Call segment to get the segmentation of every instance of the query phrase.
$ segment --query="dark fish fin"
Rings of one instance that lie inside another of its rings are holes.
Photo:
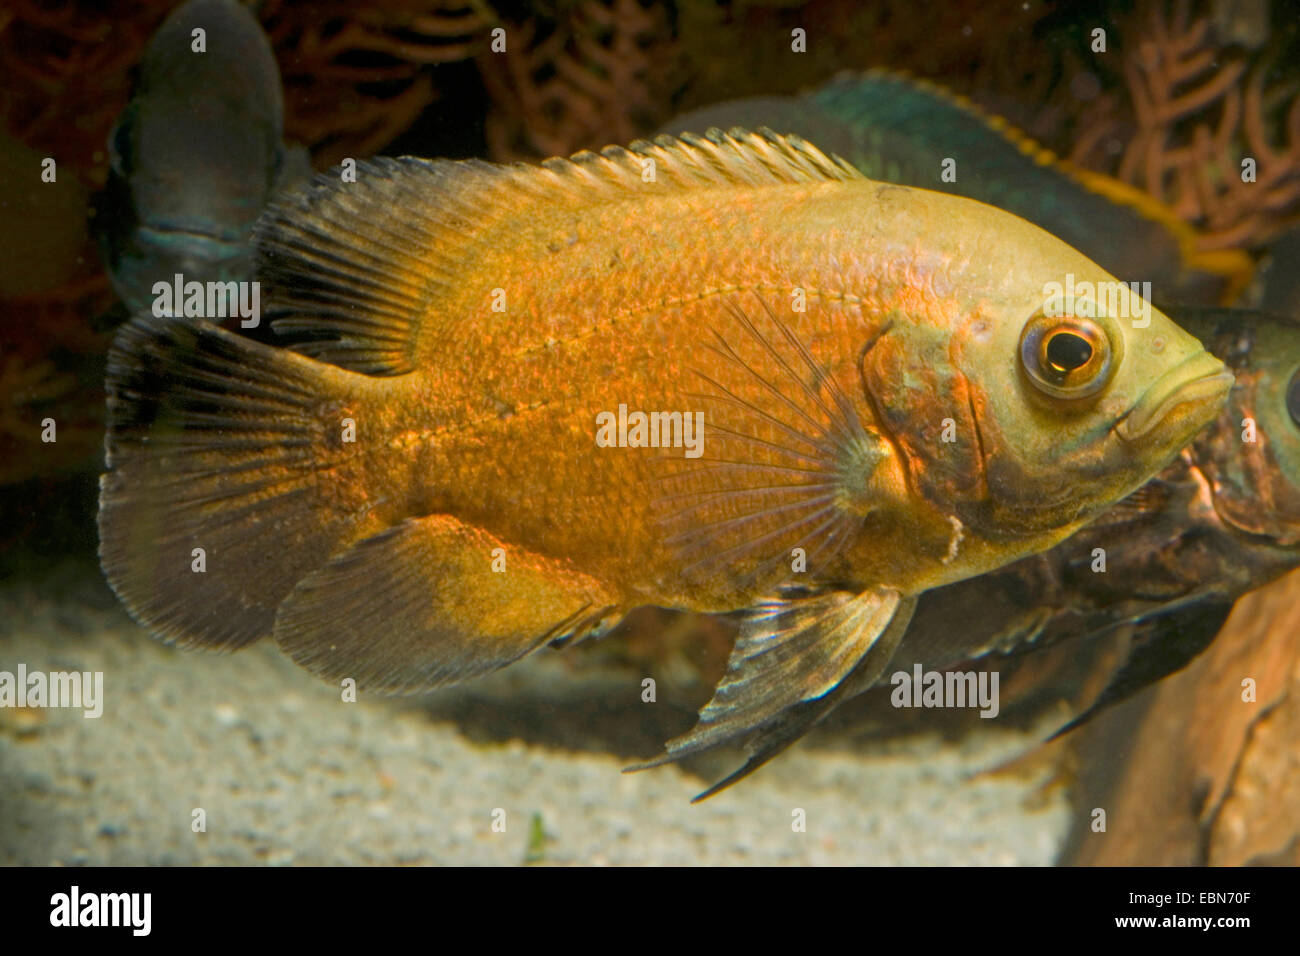
[[[288,336],[295,350],[357,372],[381,375],[403,374],[415,369],[418,323],[428,314],[427,302],[451,285],[465,241],[464,230],[476,214],[470,201],[457,201],[459,192],[472,197],[472,185],[491,178],[494,167],[484,162],[429,161],[408,157],[358,161],[355,182],[343,182],[339,171],[319,174],[304,188],[281,195],[270,204],[254,230],[257,272],[275,330]]]
[[[821,698],[797,704],[767,724],[759,728],[746,740],[745,749],[748,757],[742,766],[694,797],[691,802],[696,803],[709,798],[752,774],[801,739],[836,708],[847,697],[833,692]]]
[[[300,665],[330,681],[354,678],[360,687],[385,693],[414,693],[495,671],[550,641],[592,629],[610,616],[612,602],[597,583],[560,562],[519,551],[480,529],[442,514],[409,519],[353,546],[304,578],[284,602],[276,618],[275,635],[279,646]],[[507,555],[506,570],[494,571],[495,548]]]
[[[1124,662],[1089,707],[1054,733],[1048,740],[1054,740],[1085,724],[1105,710],[1185,667],[1210,646],[1232,610],[1232,602],[1213,598],[1197,603],[1179,603],[1178,608],[1143,619]]]
[[[784,711],[749,735],[744,744],[747,759],[741,767],[693,798],[693,803],[702,801],[733,785],[756,771],[806,735],[843,703],[870,689],[885,672],[910,622],[916,606],[916,599],[906,599],[895,614],[888,630],[840,683],[830,692],[816,699],[802,702]]]
[[[713,129],[704,136],[665,137],[546,161],[540,166],[500,166],[484,162],[385,158],[357,162],[355,182],[344,182],[337,171],[319,175],[307,188],[274,201],[257,226],[258,271],[276,329],[293,337],[298,350],[352,370],[376,374],[401,374],[433,358],[426,322],[439,322],[442,302],[458,287],[463,263],[505,241],[542,208],[617,201],[648,194],[642,176],[642,159],[656,161],[656,193],[711,187],[860,179],[858,171],[795,137],[780,137],[770,131],[722,133]]]
[[[886,588],[855,594],[837,591],[788,600],[776,600],[748,611],[726,670],[692,732],[667,742],[663,756],[628,769],[638,770],[673,762],[754,731],[793,708],[829,695],[850,673],[860,673],[859,668],[883,670],[895,650],[914,609],[916,601]],[[798,737],[782,740],[779,731],[759,740],[761,753],[764,738],[780,745],[773,755]],[[765,755],[754,767],[768,759]]]
[[[871,481],[891,466],[884,464],[897,452],[874,428],[865,426],[843,386],[812,354],[806,345],[761,296],[754,296],[761,307],[751,316],[735,298],[724,304],[729,320],[714,336],[710,359],[713,370],[697,369],[702,391],[689,396],[705,410],[711,439],[699,459],[667,459],[657,477],[653,506],[667,546],[675,552],[684,579],[700,586],[729,586],[752,593],[768,593],[790,582],[793,549],[802,549],[806,571],[828,569],[859,530],[870,508]],[[723,362],[731,365],[731,376],[717,375]]]
[[[204,323],[136,318],[120,329],[108,357],[106,471],[101,480],[99,524],[101,564],[109,583],[136,617],[168,642],[233,650],[270,633],[276,608],[303,574],[317,565],[361,522],[360,510],[347,512],[317,479],[318,469],[334,468],[346,474],[355,446],[337,443],[338,421],[366,381],[284,350],[262,345]],[[203,549],[204,571],[195,571],[195,548]]]

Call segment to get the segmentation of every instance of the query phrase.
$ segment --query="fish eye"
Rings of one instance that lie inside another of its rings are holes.
[[[1286,395],[1286,404],[1288,412],[1295,427],[1300,428],[1300,369],[1297,369],[1290,380]]]
[[[1104,328],[1091,318],[1075,316],[1050,317],[1040,314],[1029,321],[1022,332],[1020,343],[1021,364],[1033,385],[1054,398],[1076,399],[1095,395],[1109,382],[1113,369],[1111,341]]]

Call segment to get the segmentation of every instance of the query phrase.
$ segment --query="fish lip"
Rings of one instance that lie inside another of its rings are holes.
[[[1225,398],[1235,381],[1234,377],[1219,360],[1209,353],[1202,351],[1193,355],[1165,373],[1149,387],[1115,426],[1115,432],[1124,442],[1133,443],[1145,438],[1170,415],[1177,406],[1192,403],[1207,405],[1214,404],[1211,400]]]

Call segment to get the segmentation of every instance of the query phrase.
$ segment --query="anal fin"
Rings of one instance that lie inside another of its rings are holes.
[[[808,707],[809,703],[829,697],[847,676],[871,675],[864,687],[888,664],[909,622],[916,601],[890,589],[876,589],[857,594],[835,591],[794,599],[772,601],[753,610],[743,624],[725,674],[691,732],[668,742],[662,757],[630,769],[643,769],[677,760],[752,732],[751,761],[707,795],[747,774],[793,742],[834,707]],[[785,720],[799,732],[787,735],[778,729]],[[811,721],[798,719],[803,714],[814,717]]]
[[[547,642],[585,633],[609,617],[617,603],[597,581],[557,561],[511,546],[483,530],[444,514],[409,519],[334,556],[324,567],[304,578],[279,608],[274,633],[279,646],[300,665],[329,680],[356,679],[358,687],[389,693],[414,693],[489,673],[520,658]]]

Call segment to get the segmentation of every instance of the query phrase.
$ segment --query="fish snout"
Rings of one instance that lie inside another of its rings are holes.
[[[1115,427],[1115,431],[1124,442],[1131,444],[1148,439],[1158,431],[1164,431],[1168,437],[1175,437],[1179,448],[1211,420],[1225,401],[1235,379],[1224,364],[1208,352],[1199,351],[1160,376],[1141,396]]]

